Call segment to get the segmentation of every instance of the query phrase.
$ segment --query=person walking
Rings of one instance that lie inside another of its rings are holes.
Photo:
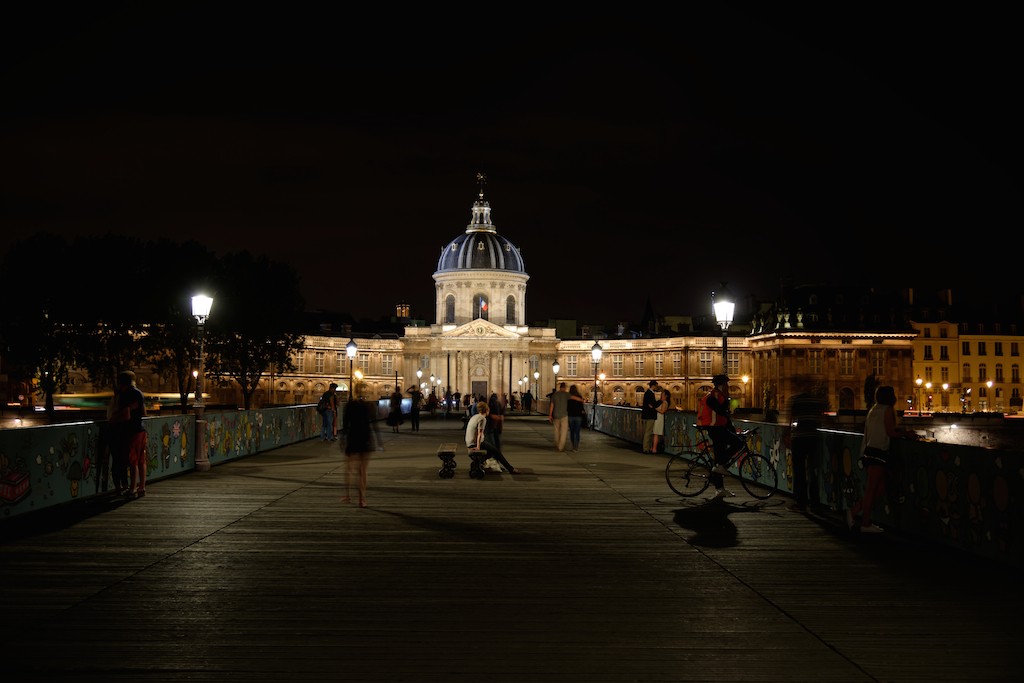
[[[507,470],[514,475],[521,472],[510,464],[498,447],[486,438],[487,425],[489,409],[487,403],[481,401],[476,404],[475,412],[468,421],[465,434],[465,442],[468,448],[474,448],[485,451],[488,457],[492,457],[496,460]]]
[[[671,393],[667,390],[661,390],[656,409],[656,417],[652,442],[652,453],[659,453],[659,444],[663,449],[663,445],[665,430],[665,416],[669,409],[671,404]]]
[[[568,432],[568,408],[569,394],[566,388],[566,383],[562,382],[558,384],[558,389],[551,394],[549,413],[549,422],[553,425],[555,446],[558,452],[564,452],[566,439]]]
[[[584,418],[585,406],[585,402],[576,385],[571,385],[569,389],[569,399],[567,403],[568,429],[568,436],[571,449],[574,452],[578,451],[580,443],[582,426]]]
[[[432,392],[428,398],[427,402],[428,412],[432,419],[437,408],[438,401],[436,395]]]
[[[726,465],[733,454],[743,447],[743,441],[737,434],[731,419],[731,413],[729,397],[728,376],[720,373],[712,378],[713,389],[701,399],[698,409],[697,424],[706,427],[712,443],[716,464],[712,470],[711,481],[716,490],[714,500],[734,495],[724,487],[724,475],[728,473]]]
[[[818,442],[818,430],[821,426],[825,407],[825,402],[811,391],[810,381],[805,376],[796,380],[799,390],[789,401],[789,412],[790,448],[792,456],[793,488],[794,499],[793,510],[802,512],[807,510],[809,499],[808,473],[813,474],[816,470],[816,449]],[[813,478],[814,484],[810,489],[810,502],[817,504],[819,499],[817,478]]]
[[[136,374],[130,371],[123,371],[118,374],[117,385],[117,399],[116,408],[112,413],[110,421],[116,425],[115,431],[122,457],[127,463],[129,474],[128,488],[124,495],[130,499],[145,496],[147,473],[146,448],[147,435],[142,421],[146,414],[146,409],[143,393],[136,387]]]
[[[334,428],[334,423],[337,413],[337,383],[332,382],[327,389],[321,396],[318,402],[317,409],[321,417],[321,441],[332,441],[336,440],[336,432]]]
[[[882,533],[882,529],[870,521],[874,500],[885,495],[887,467],[890,463],[890,447],[892,438],[917,438],[917,433],[897,427],[895,411],[896,397],[894,387],[887,385],[877,387],[875,394],[875,403],[869,410],[865,419],[860,463],[867,469],[867,480],[862,498],[856,501],[846,513],[846,521],[852,531],[855,527],[855,518],[860,514],[861,520],[859,527],[860,532],[873,534]]]
[[[389,412],[385,422],[392,428],[393,433],[398,433],[400,426],[404,423],[401,406],[403,397],[397,386],[389,398]]]
[[[488,420],[486,429],[489,433],[490,439],[499,450],[502,448],[501,440],[501,436],[503,429],[503,423],[505,411],[502,402],[496,393],[492,393],[488,401]]]
[[[344,451],[346,458],[345,495],[340,499],[344,503],[351,503],[351,491],[354,486],[357,490],[359,507],[363,508],[367,507],[366,497],[368,464],[371,452],[375,451],[377,439],[372,423],[370,405],[361,399],[351,399],[347,402],[343,415],[342,431],[345,436]]]
[[[533,400],[533,396],[530,390],[528,390],[522,395],[521,399],[523,410],[527,415],[531,414]]]
[[[407,390],[411,398],[410,418],[411,424],[411,432],[417,432],[420,430],[420,416],[423,400],[423,395],[417,386],[412,386]]]
[[[651,380],[643,396],[641,408],[641,422],[643,426],[643,430],[642,449],[645,454],[651,453],[653,449],[653,444],[654,428],[657,417],[657,403],[658,405],[657,393],[660,389],[657,380]]]

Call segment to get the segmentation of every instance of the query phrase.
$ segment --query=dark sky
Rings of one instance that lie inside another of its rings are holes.
[[[400,300],[433,323],[433,272],[441,248],[465,229],[476,192],[475,173],[487,173],[486,193],[498,231],[521,248],[529,274],[528,319],[639,320],[648,296],[658,314],[703,313],[721,280],[738,296],[773,297],[781,280],[934,287],[1017,289],[1022,225],[1019,68],[1012,17],[988,10],[895,10],[881,2],[814,9],[680,9],[676,14],[572,12],[522,4],[437,13],[388,5],[386,11],[332,9],[299,1],[262,10],[256,5],[166,5],[8,14],[3,21],[3,105],[0,112],[0,220],[6,238],[42,230],[71,235],[117,233],[199,240],[218,252],[243,249],[291,263],[301,275],[308,305],[370,317],[386,316]]]

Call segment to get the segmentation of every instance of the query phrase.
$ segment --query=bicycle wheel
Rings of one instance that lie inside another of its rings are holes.
[[[766,499],[773,495],[778,485],[778,477],[776,468],[768,459],[759,454],[747,453],[739,463],[739,477],[743,487],[751,496],[757,499]]]
[[[698,495],[708,488],[710,481],[711,473],[709,463],[705,457],[695,451],[687,451],[675,455],[666,463],[665,478],[670,488],[680,496],[691,497]]]

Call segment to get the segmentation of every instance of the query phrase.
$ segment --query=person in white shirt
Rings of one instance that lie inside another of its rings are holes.
[[[484,439],[489,409],[487,403],[482,401],[476,404],[476,411],[468,421],[466,430],[465,441],[468,448],[476,448],[485,451],[489,457],[495,458],[502,466],[512,474],[520,474],[519,470],[513,467],[498,448]]]

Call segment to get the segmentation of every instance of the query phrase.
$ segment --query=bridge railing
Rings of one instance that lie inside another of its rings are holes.
[[[872,520],[907,534],[1001,562],[1024,567],[1024,453],[976,446],[925,441],[894,440],[891,449],[893,457],[889,490],[872,511]],[[812,499],[841,516],[863,495],[867,475],[859,462],[862,433],[840,429],[821,429],[818,433],[818,445],[808,473]],[[736,420],[737,427],[760,425],[753,446],[774,463],[779,473],[779,488],[790,495],[793,489],[792,454],[786,425]],[[596,429],[639,445],[644,431],[639,409],[601,405],[597,406]],[[694,412],[667,412],[664,435],[667,453],[683,452],[695,444]],[[665,457],[638,453],[638,457]]]
[[[111,482],[107,469],[108,457],[102,451],[100,433],[103,422],[85,421],[0,430],[0,520],[88,497],[110,494]],[[206,412],[209,460],[213,465],[318,436],[320,429],[320,420],[313,405],[303,405],[244,411]],[[147,480],[152,481],[194,470],[196,424],[194,414],[177,414],[143,418],[147,436]]]

